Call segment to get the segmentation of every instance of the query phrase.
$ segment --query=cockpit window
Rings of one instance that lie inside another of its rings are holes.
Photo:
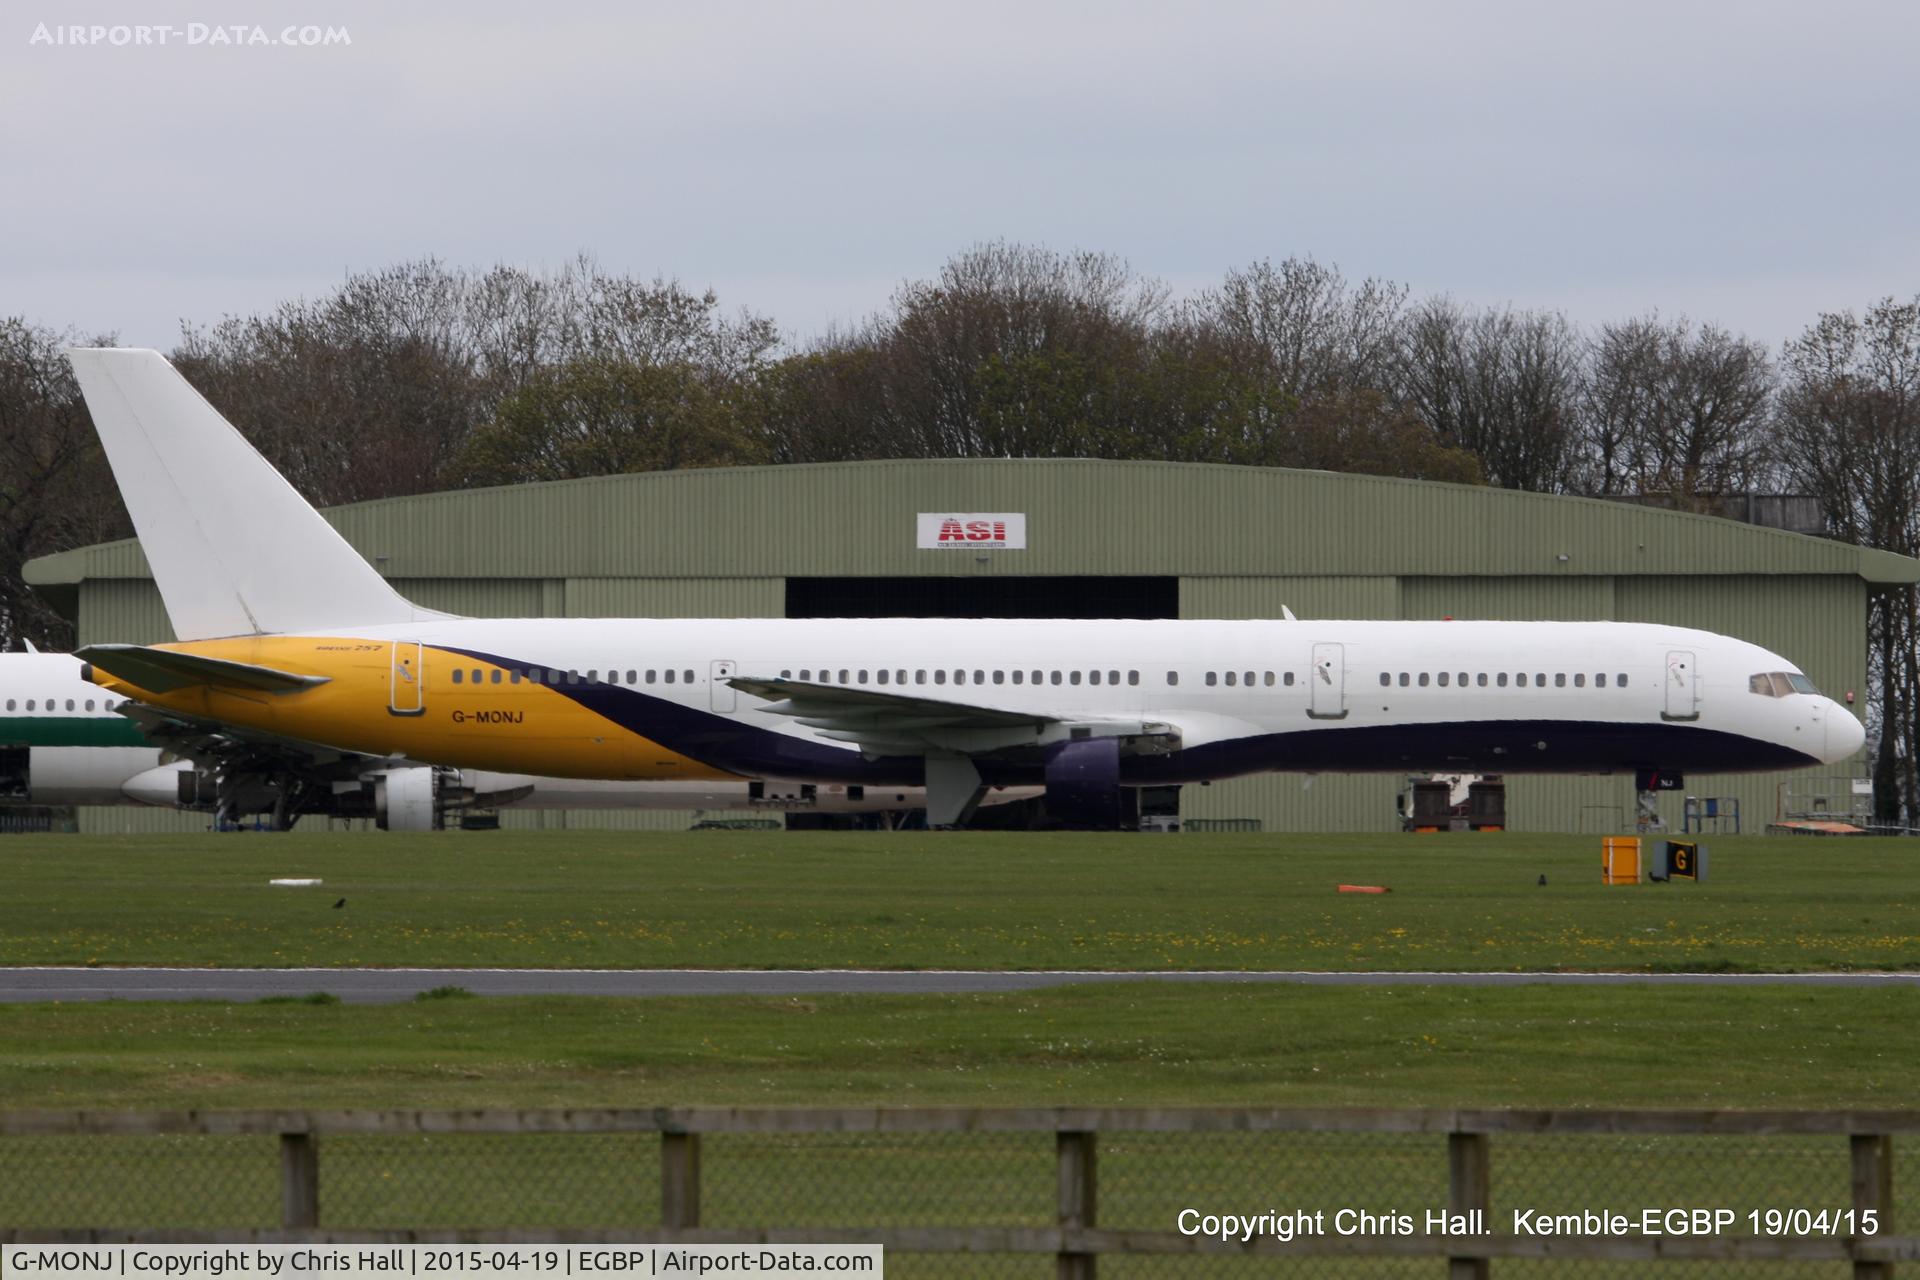
[[[1749,692],[1772,697],[1785,697],[1795,693],[1817,694],[1818,690],[1808,678],[1798,673],[1773,672],[1756,674],[1749,677]]]

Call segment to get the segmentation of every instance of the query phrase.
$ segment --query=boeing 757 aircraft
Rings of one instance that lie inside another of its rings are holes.
[[[1071,822],[1112,825],[1125,787],[1195,782],[1267,771],[1562,773],[1767,771],[1842,760],[1863,745],[1863,727],[1783,657],[1730,637],[1667,625],[1612,622],[464,619],[422,608],[400,597],[156,351],[81,348],[69,354],[180,641],[158,646],[95,645],[81,651],[98,683],[148,713],[427,764],[602,779],[769,777],[875,785],[927,785],[930,823],[962,823],[988,785],[1045,785],[1049,810]]]

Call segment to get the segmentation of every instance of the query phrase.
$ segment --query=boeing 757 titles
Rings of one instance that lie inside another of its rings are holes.
[[[1861,748],[1863,727],[1785,658],[1734,638],[1670,625],[1616,622],[469,619],[421,608],[398,595],[156,351],[82,348],[69,354],[180,641],[156,646],[93,645],[82,652],[99,684],[149,711],[343,750],[446,766],[598,779],[783,778],[869,786],[926,785],[931,823],[962,823],[988,785],[1045,785],[1049,810],[1070,821],[1106,827],[1119,819],[1122,788],[1197,782],[1269,771],[1592,773],[1768,771],[1838,761]]]

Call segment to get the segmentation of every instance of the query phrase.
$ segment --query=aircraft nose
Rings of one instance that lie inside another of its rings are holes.
[[[1826,726],[1826,745],[1825,760],[1829,763],[1839,762],[1852,756],[1863,747],[1865,739],[1865,727],[1850,711],[1838,703],[1829,700],[1824,718]]]

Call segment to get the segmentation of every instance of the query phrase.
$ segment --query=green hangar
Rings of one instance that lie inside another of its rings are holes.
[[[1626,620],[1670,623],[1730,634],[1784,654],[1835,697],[1865,708],[1867,596],[1883,585],[1920,581],[1920,561],[1728,520],[1603,501],[1350,475],[1231,466],[1076,460],[962,460],[849,463],[663,472],[419,496],[338,507],[328,517],[405,595],[429,607],[476,616],[800,617],[951,616],[1247,618],[1358,619]],[[1271,775],[1185,788],[1177,803],[1183,819],[1257,819],[1268,830],[1393,830],[1407,777]],[[77,623],[80,642],[150,643],[172,638],[143,556],[131,540],[42,557],[27,566],[27,580]],[[1513,778],[1507,789],[1507,826],[1536,831],[1614,831],[1634,820],[1632,778]],[[1684,789],[1726,814],[1735,800],[1749,832],[1800,802],[1844,812],[1865,758],[1805,775],[1691,776]],[[505,814],[516,825],[685,826],[686,814]],[[204,816],[100,810],[83,814],[83,827],[100,830],[198,828]],[[1663,817],[1679,830],[1683,796],[1663,796]]]

